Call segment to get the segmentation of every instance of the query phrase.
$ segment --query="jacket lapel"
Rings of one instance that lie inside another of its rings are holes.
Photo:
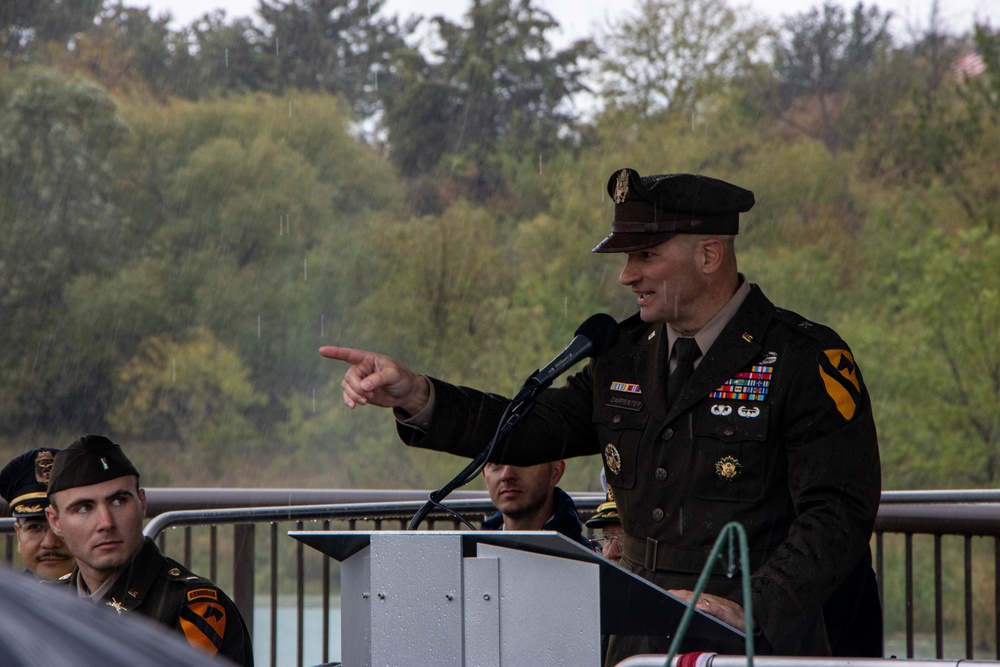
[[[764,335],[773,313],[773,305],[754,284],[750,293],[735,315],[705,354],[689,380],[665,417],[669,422],[687,410],[753,361],[760,353]],[[663,348],[667,347],[664,339]]]

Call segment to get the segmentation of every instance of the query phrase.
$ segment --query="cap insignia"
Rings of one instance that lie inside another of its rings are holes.
[[[715,470],[718,477],[726,481],[733,481],[741,475],[743,466],[735,457],[727,456],[715,463]]]
[[[627,169],[623,169],[618,173],[617,177],[613,199],[616,204],[620,204],[624,202],[628,193],[629,179],[629,174]]]
[[[49,451],[41,451],[36,455],[34,464],[35,472],[35,478],[38,483],[47,484],[49,480],[54,459],[54,454]]]
[[[109,468],[106,458],[102,457],[101,456],[100,461],[104,470],[108,470]]]
[[[181,573],[179,568],[172,568],[172,569],[168,571],[168,575],[171,576],[175,577],[180,576]]]
[[[608,443],[605,448],[605,460],[609,470],[616,475],[620,474],[621,468],[621,462],[620,455],[616,447],[612,444]]]

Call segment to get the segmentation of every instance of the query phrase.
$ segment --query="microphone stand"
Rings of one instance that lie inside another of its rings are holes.
[[[471,482],[482,470],[496,446],[508,433],[528,415],[533,408],[538,394],[546,388],[550,383],[543,385],[536,381],[537,370],[529,378],[511,401],[501,418],[498,428],[488,445],[454,478],[438,490],[431,492],[428,501],[414,514],[406,530],[415,530],[434,507],[440,506],[440,502],[457,488]]]

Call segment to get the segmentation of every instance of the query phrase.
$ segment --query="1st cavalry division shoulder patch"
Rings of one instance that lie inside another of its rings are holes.
[[[838,349],[824,351],[818,355],[818,369],[827,392],[836,405],[837,409],[846,420],[852,419],[858,407],[860,396],[860,383],[855,362],[850,351]]]
[[[180,627],[190,645],[201,649],[212,655],[216,654],[222,647],[226,629],[226,612],[224,607],[218,602],[200,599],[183,606],[180,615]]]

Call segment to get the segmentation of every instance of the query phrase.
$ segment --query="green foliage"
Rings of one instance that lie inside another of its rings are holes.
[[[109,425],[113,430],[126,436],[144,435],[190,443],[194,446],[209,446],[216,451],[231,451],[236,444],[252,442],[256,437],[247,415],[249,411],[261,405],[265,399],[252,388],[247,371],[238,355],[224,345],[207,329],[196,327],[186,333],[183,340],[175,341],[165,337],[154,337],[143,341],[134,357],[121,367],[116,378],[116,400],[108,416]]]
[[[551,16],[527,0],[474,0],[465,16],[466,25],[455,24],[440,16],[433,19],[437,37],[427,58],[416,52],[405,52],[392,77],[379,91],[385,107],[385,124],[395,164],[408,176],[443,165],[442,171],[456,178],[474,201],[482,201],[505,190],[502,156],[551,156],[573,123],[563,104],[582,88],[580,60],[590,54],[590,43],[582,41],[555,52],[545,35],[558,26]]]
[[[634,15],[626,13],[612,23],[603,38],[598,62],[601,79],[601,94],[606,107],[613,113],[632,113],[646,118],[668,113],[689,117],[711,98],[754,69],[760,58],[760,48],[770,29],[764,22],[750,18],[750,12],[730,7],[725,0],[641,0]]]
[[[5,60],[30,59],[29,53],[50,41],[65,43],[74,34],[85,29],[93,20],[101,6],[103,0],[5,0],[0,16],[0,54]]]

